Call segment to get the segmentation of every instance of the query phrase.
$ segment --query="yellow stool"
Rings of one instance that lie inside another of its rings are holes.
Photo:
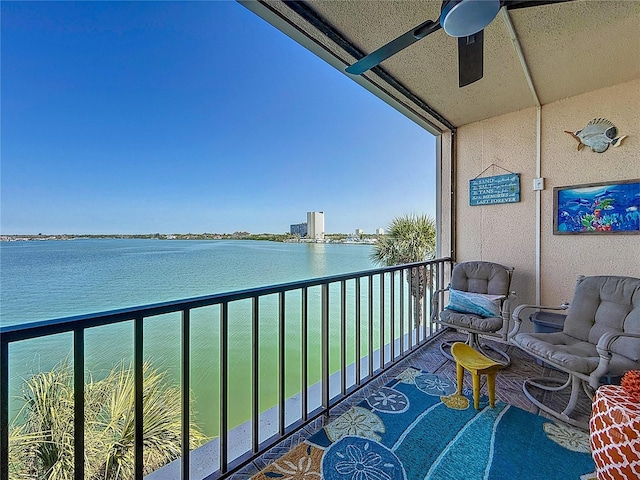
[[[472,373],[473,388],[474,408],[479,410],[480,386],[480,375],[486,374],[489,400],[492,409],[495,405],[495,380],[497,373],[503,366],[480,353],[465,343],[457,342],[451,346],[451,353],[457,364],[457,391],[458,395],[462,395],[462,390],[464,374],[464,369],[468,370]]]

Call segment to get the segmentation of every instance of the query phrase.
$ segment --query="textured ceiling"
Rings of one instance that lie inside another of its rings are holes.
[[[590,91],[640,78],[640,0],[577,0],[563,3],[507,11],[540,102],[544,104]],[[382,69],[413,94],[408,96],[384,75],[367,72],[364,79],[355,79],[370,89],[368,83],[398,99],[402,105],[413,111],[423,111],[425,103],[455,127],[536,105],[511,38],[503,11],[485,30],[484,61],[484,76],[479,82],[458,89],[457,56],[457,41],[440,30],[415,43],[382,63]],[[306,10],[312,12],[334,32],[366,55],[428,19],[437,20],[441,5],[440,0],[401,1],[365,0],[312,0],[303,4]],[[284,2],[276,0],[256,3],[251,9],[299,41],[301,36],[310,39],[317,53],[341,70],[356,60],[333,36],[321,31]],[[268,18],[274,11],[279,19]]]

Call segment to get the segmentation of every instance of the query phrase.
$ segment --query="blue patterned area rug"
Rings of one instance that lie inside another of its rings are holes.
[[[253,477],[254,480],[280,479],[285,480],[433,480],[543,480],[593,479],[594,464],[590,454],[588,434],[500,402],[493,409],[489,407],[487,398],[482,398],[479,411],[474,409],[470,390],[456,396],[456,385],[438,376],[410,368],[390,382]]]

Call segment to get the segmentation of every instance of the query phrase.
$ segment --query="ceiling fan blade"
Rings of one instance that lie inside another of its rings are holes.
[[[364,57],[352,65],[346,68],[346,72],[355,75],[359,75],[378,65],[383,61],[430,34],[441,28],[441,23],[428,20],[397,38]]]
[[[564,3],[573,0],[505,0],[504,5],[508,10],[515,9],[526,8],[544,5],[559,3]]]
[[[483,76],[483,44],[484,34],[482,30],[472,35],[458,38],[458,56],[459,78],[459,87],[463,87],[480,80]]]

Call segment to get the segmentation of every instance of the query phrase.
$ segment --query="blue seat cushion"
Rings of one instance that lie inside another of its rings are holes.
[[[492,295],[466,292],[450,288],[449,293],[449,303],[446,308],[452,310],[462,313],[467,313],[477,315],[484,318],[500,316],[501,305],[502,301],[505,297],[502,295]]]

